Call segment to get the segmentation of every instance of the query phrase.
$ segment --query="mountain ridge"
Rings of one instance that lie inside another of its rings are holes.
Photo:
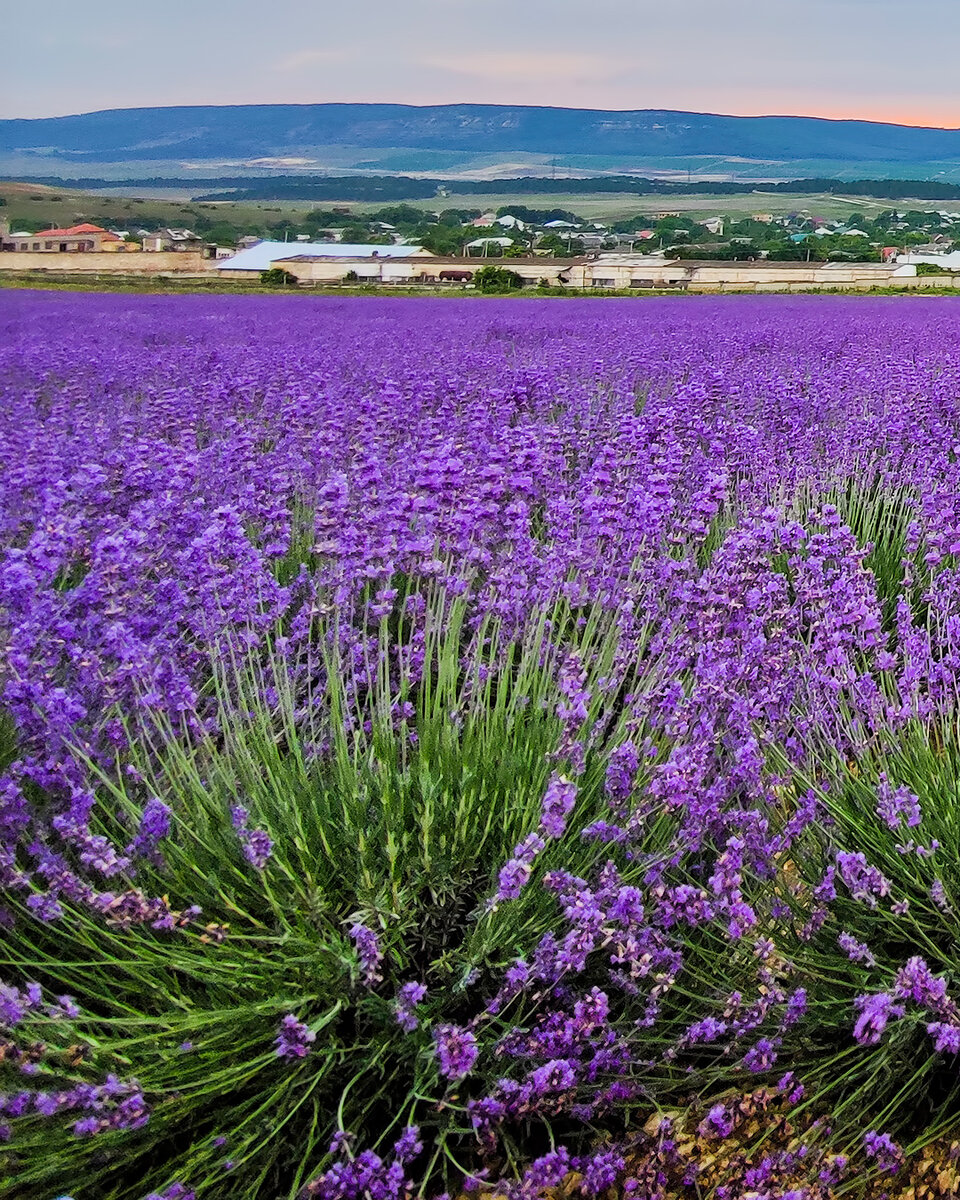
[[[308,157],[320,148],[395,149],[406,151],[458,151],[475,154],[606,155],[620,158],[721,156],[784,162],[815,159],[855,162],[882,159],[901,164],[931,160],[960,161],[960,130],[851,119],[785,115],[742,116],[663,109],[612,110],[512,105],[431,105],[321,103],[292,105],[201,105],[107,109],[58,117],[0,119],[0,152],[85,164],[130,161],[211,160],[221,158]]]

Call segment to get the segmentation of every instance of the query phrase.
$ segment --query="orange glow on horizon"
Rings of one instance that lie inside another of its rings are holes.
[[[802,107],[768,109],[764,112],[739,110],[737,115],[752,116],[768,115],[813,117],[834,120],[848,120],[874,122],[905,126],[955,130],[960,129],[960,107],[949,113],[930,111],[912,111],[860,108],[843,111],[806,105]]]

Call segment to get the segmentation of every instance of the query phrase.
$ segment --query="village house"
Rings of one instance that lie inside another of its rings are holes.
[[[173,252],[202,251],[206,250],[206,244],[202,238],[188,229],[163,228],[154,233],[149,234],[142,240],[142,249],[147,252]]]
[[[414,255],[404,258],[349,258],[302,254],[276,261],[273,265],[281,268],[296,278],[302,287],[354,281],[387,286],[469,286],[475,273],[487,264],[480,260],[428,255]],[[526,285],[568,285],[576,265],[585,263],[587,259],[556,259],[548,257],[528,257],[507,260],[503,265],[520,277]]]
[[[510,247],[514,244],[512,239],[508,237],[485,237],[475,239],[466,243],[466,249],[485,255],[492,253],[495,255]]]
[[[34,233],[23,233],[11,234],[0,225],[0,250],[10,252],[72,253],[110,251],[124,251],[130,248],[137,249],[135,244],[127,243],[118,235],[93,224],[83,223],[65,228],[50,228]]]
[[[261,272],[277,267],[288,270],[286,261],[318,258],[334,263],[339,273],[336,277],[341,278],[358,263],[365,269],[369,265],[371,274],[378,275],[380,263],[385,260],[430,256],[429,252],[419,246],[392,244],[386,245],[313,242],[306,244],[262,240],[217,263],[217,270],[226,278],[258,278]]]

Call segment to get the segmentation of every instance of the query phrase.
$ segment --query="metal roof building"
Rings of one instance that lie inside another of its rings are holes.
[[[370,245],[366,244],[282,242],[265,240],[218,263],[218,270],[267,271],[275,262],[288,258],[305,255],[328,258],[404,258],[426,253],[421,247],[413,245]]]

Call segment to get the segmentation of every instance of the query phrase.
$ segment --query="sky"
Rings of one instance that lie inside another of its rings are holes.
[[[4,60],[0,82],[0,118],[52,116],[110,108],[192,104],[358,102],[527,104],[610,109],[659,108],[739,114],[796,114],[960,128],[960,93],[954,77],[960,54],[960,2],[956,0],[707,0],[311,0],[166,0],[158,6],[133,5],[127,0],[45,0],[42,5],[17,4],[4,20]]]

